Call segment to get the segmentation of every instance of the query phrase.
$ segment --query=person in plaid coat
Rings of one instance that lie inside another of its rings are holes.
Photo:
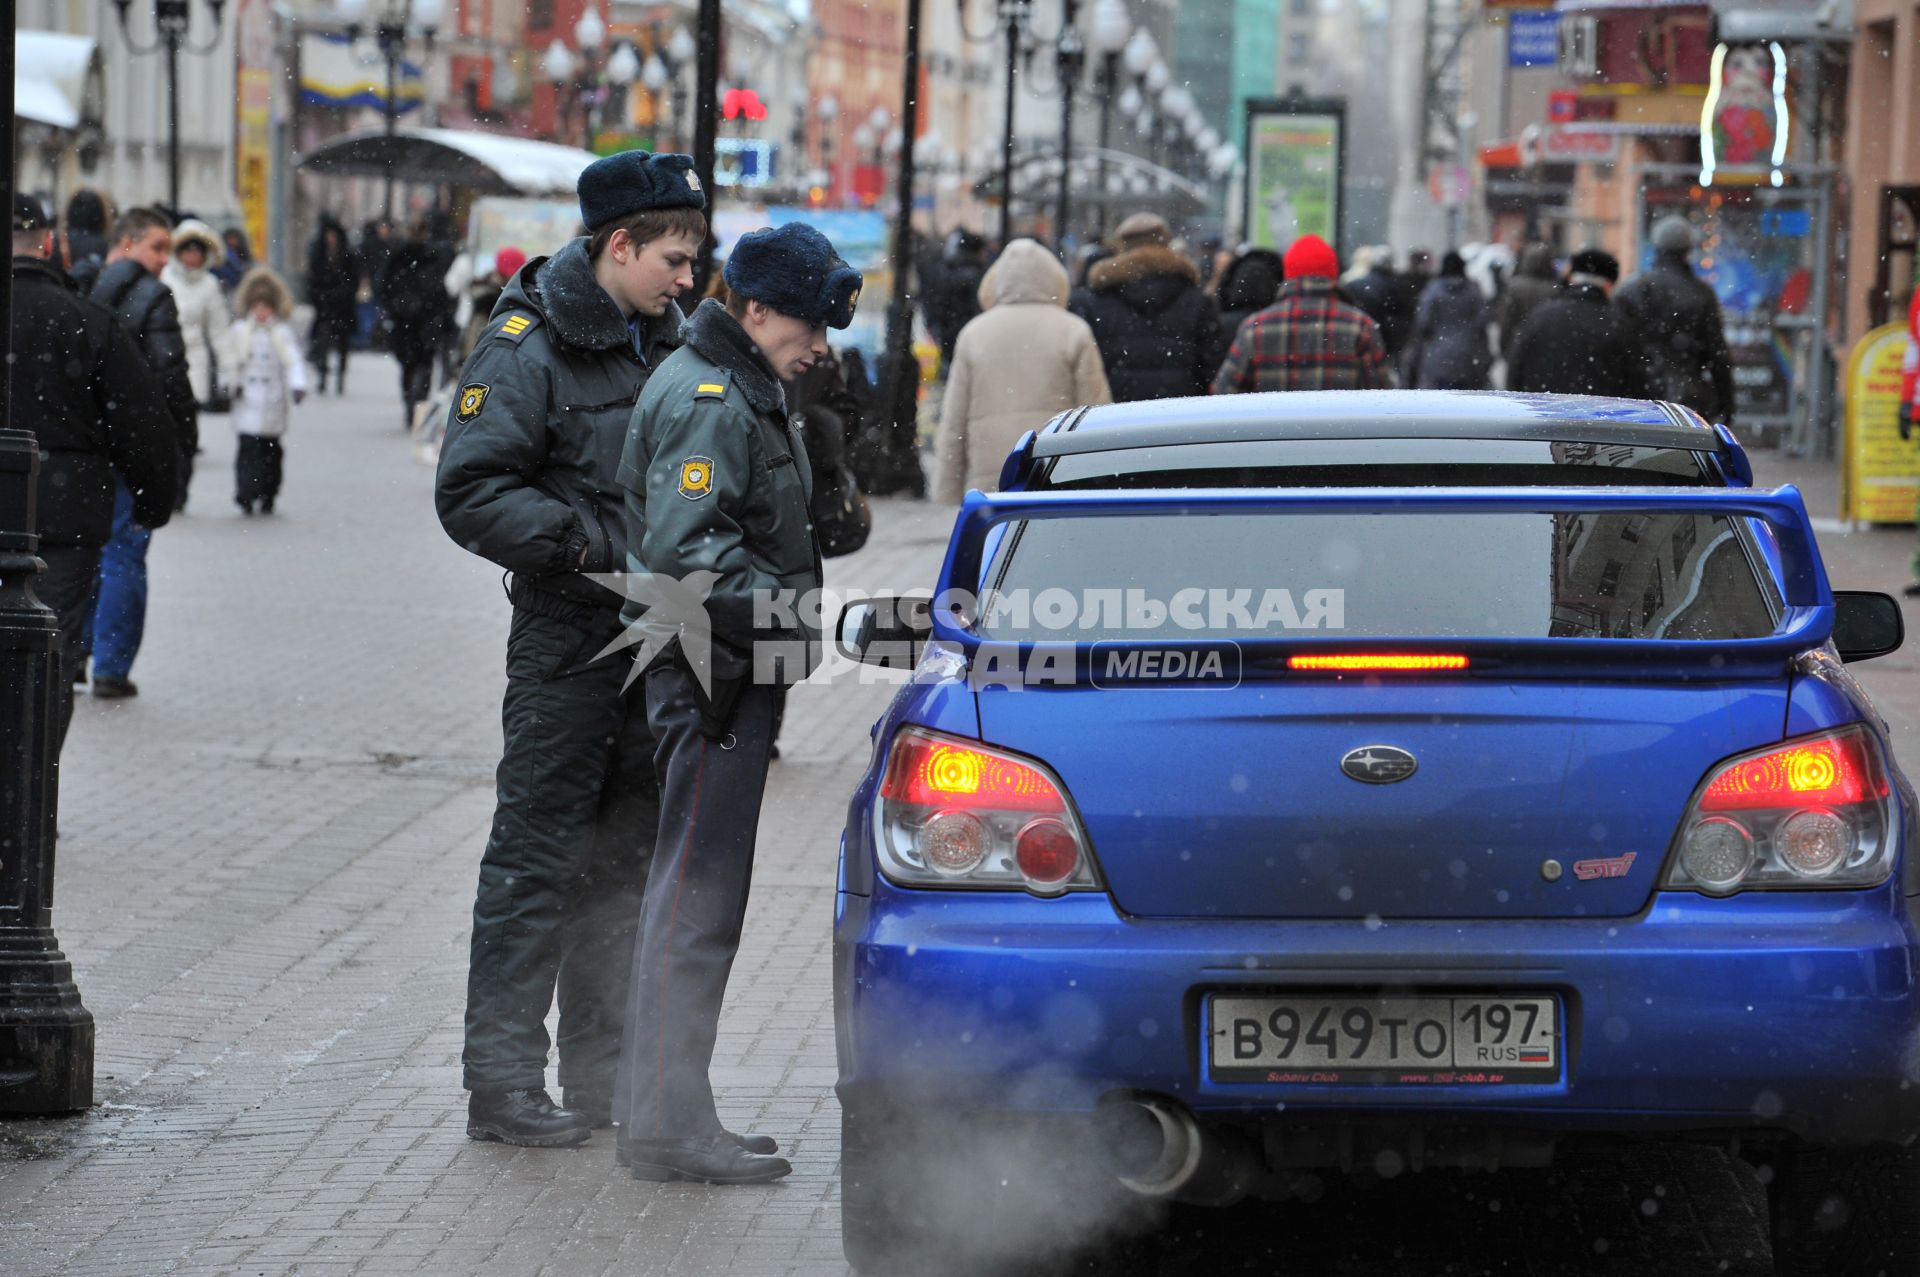
[[[1325,241],[1311,234],[1297,239],[1284,256],[1285,280],[1273,305],[1249,317],[1241,326],[1210,387],[1213,394],[1286,390],[1375,389],[1391,386],[1383,339],[1373,319],[1336,293],[1337,255]]]

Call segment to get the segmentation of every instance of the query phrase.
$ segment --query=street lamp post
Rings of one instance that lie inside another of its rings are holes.
[[[1031,14],[1032,0],[999,0],[998,17],[1005,27],[1006,45],[1006,76],[1001,166],[1001,182],[1000,241],[1003,248],[1011,239],[1012,184],[1015,149],[1015,96],[1022,31]]]
[[[606,43],[606,27],[596,8],[587,7],[574,27],[575,42],[581,52],[576,56],[561,40],[553,40],[542,60],[542,70],[555,88],[557,127],[564,127],[566,115],[578,107],[580,111],[583,149],[593,150],[607,102],[617,93],[623,93],[641,73],[637,57],[625,41],[617,45],[601,67],[601,52]]]
[[[676,143],[681,152],[690,149],[685,135],[686,97],[683,72],[694,60],[698,51],[697,41],[685,28],[676,28],[674,34],[663,44],[658,43],[641,70],[641,83],[656,96],[664,89],[670,88]]]
[[[67,678],[54,614],[33,595],[32,578],[45,568],[38,556],[36,501],[40,452],[33,432],[14,428],[10,380],[0,377],[0,761],[0,923],[0,1115],[47,1115],[87,1110],[93,1099],[94,1025],[51,925],[57,813],[57,704],[61,681]],[[12,363],[12,278],[0,276],[0,365]],[[15,71],[15,33],[0,38],[0,77],[11,82]],[[16,189],[12,166],[2,184],[9,209]],[[15,120],[3,123],[9,155],[15,142]]]
[[[177,214],[180,207],[179,118],[179,55],[183,49],[197,55],[207,55],[217,49],[224,0],[207,0],[214,28],[212,37],[202,45],[188,41],[190,21],[190,0],[154,0],[155,39],[146,45],[136,44],[130,34],[129,19],[131,0],[114,0],[121,37],[131,55],[139,56],[164,51],[167,83],[168,165],[168,210]]]
[[[1092,43],[1100,58],[1097,82],[1099,102],[1096,178],[1097,204],[1094,223],[1096,236],[1105,236],[1107,216],[1108,151],[1114,98],[1118,90],[1119,71],[1123,51],[1131,59],[1134,31],[1124,0],[1096,0],[1092,18]],[[1138,34],[1151,41],[1151,36],[1142,28]]]
[[[1084,43],[1074,23],[1077,13],[1077,0],[1063,0],[1062,27],[1056,43],[1055,64],[1062,97],[1061,150],[1061,169],[1058,188],[1055,239],[1064,261],[1067,254],[1067,237],[1069,229],[1073,108],[1080,77],[1084,68],[1086,52]]]
[[[820,143],[821,165],[827,175],[826,185],[829,201],[837,182],[837,138],[836,131],[839,113],[839,103],[836,96],[830,94],[823,97],[816,106],[816,114],[820,122]]]
[[[384,0],[374,26],[374,34],[379,60],[385,64],[384,130],[391,156],[391,141],[397,130],[399,69],[403,63],[409,36],[418,32],[429,52],[443,12],[443,0]],[[368,8],[368,0],[336,0],[335,9],[346,22],[349,39],[357,43]],[[382,219],[391,220],[396,176],[389,158],[384,179]]]

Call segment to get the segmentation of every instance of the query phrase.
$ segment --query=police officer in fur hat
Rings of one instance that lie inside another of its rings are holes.
[[[804,678],[819,657],[820,633],[797,602],[821,587],[821,560],[809,516],[812,471],[798,429],[791,425],[782,387],[828,355],[827,330],[850,324],[862,278],[811,226],[794,223],[741,236],[725,266],[730,301],[705,300],[687,322],[684,345],[641,393],[620,467],[632,572],[654,574],[662,601],[631,613],[644,647],[647,710],[659,747],[661,821],[635,954],[621,1072],[622,1136],[617,1154],[637,1179],[748,1183],[777,1179],[792,1170],[769,1138],[728,1133],[720,1124],[708,1075],[727,976],[740,939],[770,753],[776,690]]]
[[[471,1138],[540,1148],[576,1144],[610,1119],[631,955],[658,811],[651,736],[638,687],[627,688],[628,660],[601,652],[621,635],[620,597],[584,575],[624,571],[629,554],[614,474],[633,405],[651,376],[680,344],[678,296],[692,285],[693,266],[707,230],[704,196],[689,157],[634,151],[596,161],[578,179],[581,213],[588,235],[526,265],[508,282],[462,372],[439,462],[435,505],[451,539],[507,570],[511,612],[496,813],[480,871],[472,935],[463,1065]],[[558,992],[558,1071],[565,1107],[555,1105],[544,1087],[549,1041],[544,1020]]]

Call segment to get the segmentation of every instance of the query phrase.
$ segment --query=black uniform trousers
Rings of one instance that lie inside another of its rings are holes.
[[[677,663],[658,664],[646,674],[647,712],[658,744],[661,808],[658,843],[647,883],[640,938],[633,955],[631,992],[614,1114],[630,1140],[707,1139],[722,1132],[708,1075],[726,986],[741,936],[752,872],[756,833],[769,767],[776,687],[748,684],[740,694],[728,739],[717,742],[702,736],[695,678]]]
[[[497,774],[497,809],[480,873],[474,914],[462,1084],[475,1092],[543,1087],[549,1044],[544,1021],[558,991],[559,1085],[610,1092],[616,1076],[633,947],[659,811],[653,753],[640,682],[622,691],[633,662],[625,651],[591,659],[622,630],[617,610],[562,605],[552,608],[515,607],[507,648],[508,686],[503,705],[505,748]],[[544,611],[576,613],[565,620]]]

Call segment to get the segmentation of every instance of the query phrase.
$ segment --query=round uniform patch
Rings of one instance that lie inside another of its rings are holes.
[[[698,499],[707,495],[711,490],[713,474],[711,458],[695,456],[688,458],[682,463],[678,490],[682,496],[692,499]]]
[[[490,386],[483,383],[469,383],[461,388],[456,418],[461,423],[469,422],[479,415],[490,390]]]

